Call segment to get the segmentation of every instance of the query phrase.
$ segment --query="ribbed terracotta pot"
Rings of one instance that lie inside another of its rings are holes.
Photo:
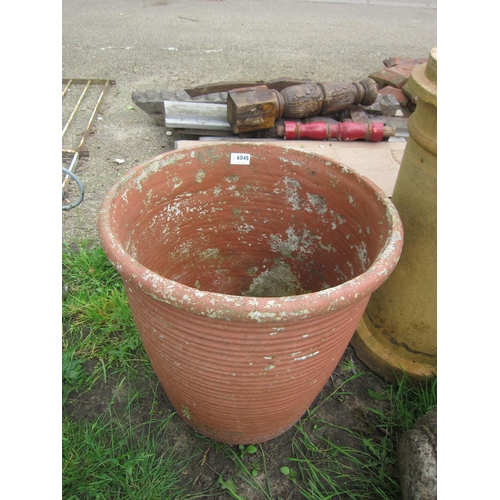
[[[327,158],[293,149],[261,143],[232,143],[212,145],[206,143],[198,147],[168,152],[130,171],[106,194],[100,214],[99,227],[104,251],[122,277],[135,320],[150,361],[176,411],[196,432],[228,444],[247,444],[268,441],[290,428],[307,410],[336,367],[349,342],[372,294],[394,270],[402,249],[403,233],[399,215],[389,199],[373,183]]]

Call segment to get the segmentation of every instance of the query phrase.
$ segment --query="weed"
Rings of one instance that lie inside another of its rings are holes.
[[[258,450],[254,445],[250,445],[245,447],[244,445],[239,445],[239,449],[241,453],[240,458],[243,459],[244,455],[247,453],[251,454],[255,454]]]
[[[287,466],[282,466],[280,469],[281,473],[289,477],[293,482],[298,474]]]
[[[237,494],[237,489],[236,485],[233,480],[234,479],[229,478],[226,480],[223,479],[223,475],[221,474],[218,479],[216,484],[220,486],[222,490],[226,490],[230,496],[236,500],[246,500]]]
[[[218,473],[218,477],[216,485],[233,498],[237,500],[249,500],[241,496],[238,485],[242,485],[246,482],[258,497],[252,495],[252,498],[264,498],[268,500],[276,499],[273,495],[267,468],[266,454],[261,445],[243,445],[233,446],[213,441],[201,435],[197,435],[200,441],[209,443],[209,449],[220,455],[228,458],[234,463],[234,472],[229,474],[227,473]],[[247,460],[247,455],[253,456],[251,460]]]
[[[396,385],[389,385],[388,390],[388,396],[391,405],[392,411],[385,421],[382,425],[397,427],[403,432],[412,428],[416,421],[437,405],[437,377],[430,378],[419,384],[413,384],[404,372]]]
[[[357,370],[351,355],[351,357],[347,358],[342,362],[341,366],[341,370],[344,372],[349,372],[353,374],[355,374],[358,372],[358,368]]]
[[[289,459],[293,467],[282,467],[281,472],[290,478],[306,499],[318,500],[336,498],[376,500],[374,499],[393,500],[401,497],[397,466],[397,446],[400,435],[413,426],[415,422],[437,404],[437,379],[429,380],[419,386],[410,385],[408,376],[404,375],[395,386],[387,385],[383,394],[370,390],[367,394],[379,401],[388,401],[390,409],[387,413],[374,408],[364,408],[377,418],[372,427],[380,432],[368,435],[321,420],[315,420],[313,425],[307,425],[316,412],[312,412],[295,426],[296,431],[292,441],[293,456]]]
[[[189,407],[183,405],[182,412],[185,418],[188,418],[186,419],[191,420],[191,416],[189,411]]]
[[[229,454],[236,466],[243,479],[254,489],[258,491],[267,499],[271,500],[273,497],[267,473],[265,454],[260,444],[259,449],[253,445],[244,446],[239,444],[238,449],[239,453],[237,453],[233,447],[229,447]],[[249,464],[244,462],[243,457],[247,454],[256,455],[260,448],[260,456]],[[258,481],[256,479],[260,471],[260,464],[262,461],[262,467],[266,481],[264,486]]]
[[[166,442],[162,442],[155,436],[167,434],[172,414],[166,419],[156,422],[150,421],[139,425],[133,426],[128,418],[105,414],[92,422],[75,422],[66,416],[63,422],[63,499],[88,499],[92,498],[113,499],[123,498],[130,499],[162,499],[175,500],[185,498],[186,490],[178,485],[182,472],[193,458]],[[150,432],[152,424],[157,424],[157,429],[155,433]]]
[[[63,390],[63,405],[69,394],[73,391],[78,389],[87,381],[87,374],[84,368],[84,361],[81,359],[76,359],[75,354],[76,348],[74,347],[62,352],[62,368]]]

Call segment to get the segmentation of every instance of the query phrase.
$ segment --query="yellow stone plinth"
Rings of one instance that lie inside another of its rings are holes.
[[[409,137],[394,190],[392,200],[399,212],[403,223],[405,242],[400,260],[391,276],[372,296],[362,320],[353,339],[352,344],[361,360],[376,373],[389,380],[393,380],[404,372],[413,380],[420,380],[437,373],[437,146],[437,49],[433,48],[426,63],[414,69],[408,84],[417,97],[416,108],[408,123]]]

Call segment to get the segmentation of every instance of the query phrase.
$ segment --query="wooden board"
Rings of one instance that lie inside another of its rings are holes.
[[[392,196],[407,141],[386,141],[375,143],[356,141],[349,142],[331,141],[289,141],[269,139],[258,140],[263,141],[307,151],[325,156],[354,170],[358,173],[367,177],[384,191],[388,196]],[[176,141],[175,145],[176,149],[192,147],[209,140],[215,142],[226,143],[230,141],[246,142],[250,140],[228,137],[223,139],[218,138],[202,138],[198,140],[186,140]]]

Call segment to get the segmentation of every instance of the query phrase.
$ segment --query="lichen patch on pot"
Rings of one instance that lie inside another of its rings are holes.
[[[292,206],[294,210],[301,210],[301,199],[298,190],[302,187],[298,181],[285,176],[284,178],[284,182],[286,186],[286,202]]]
[[[294,227],[291,226],[286,229],[287,238],[284,242],[278,234],[270,234],[270,247],[273,252],[279,253],[285,257],[292,257],[294,252],[298,252],[301,254],[311,254],[314,250],[315,244],[315,240],[322,240],[321,236],[311,234],[306,228],[301,233],[297,234]]]
[[[195,181],[198,183],[202,183],[203,180],[206,174],[206,173],[203,169],[199,169],[195,177]]]
[[[309,292],[304,290],[299,279],[294,274],[290,266],[284,262],[278,261],[268,270],[266,270],[256,277],[253,280],[248,291],[242,293],[243,296],[263,297],[280,297],[298,295]]]
[[[248,313],[248,317],[259,322],[261,322],[266,319],[280,319],[280,315],[275,314],[277,313],[269,312],[264,312],[255,310]],[[286,316],[286,313],[283,314]]]
[[[327,203],[325,198],[321,196],[316,194],[306,193],[309,202],[317,212],[320,216],[327,212],[328,206],[327,208]],[[312,210],[308,207],[307,206],[305,210],[309,211]]]
[[[238,225],[236,227],[238,232],[244,233],[248,233],[255,229],[255,227],[249,224],[245,223],[246,224]]]
[[[218,261],[225,260],[220,254],[220,249],[218,248],[209,248],[199,253],[199,259],[202,261],[211,259],[218,260]]]
[[[363,240],[359,245],[355,245],[354,248],[356,249],[360,263],[364,272],[370,265],[370,259],[369,261],[366,244]]]
[[[302,166],[302,163],[300,162],[299,161],[284,157],[279,157],[279,160],[283,163],[287,163],[296,166]]]
[[[173,186],[173,190],[177,189],[183,184],[183,180],[178,178],[179,177],[174,177],[172,180]]]

